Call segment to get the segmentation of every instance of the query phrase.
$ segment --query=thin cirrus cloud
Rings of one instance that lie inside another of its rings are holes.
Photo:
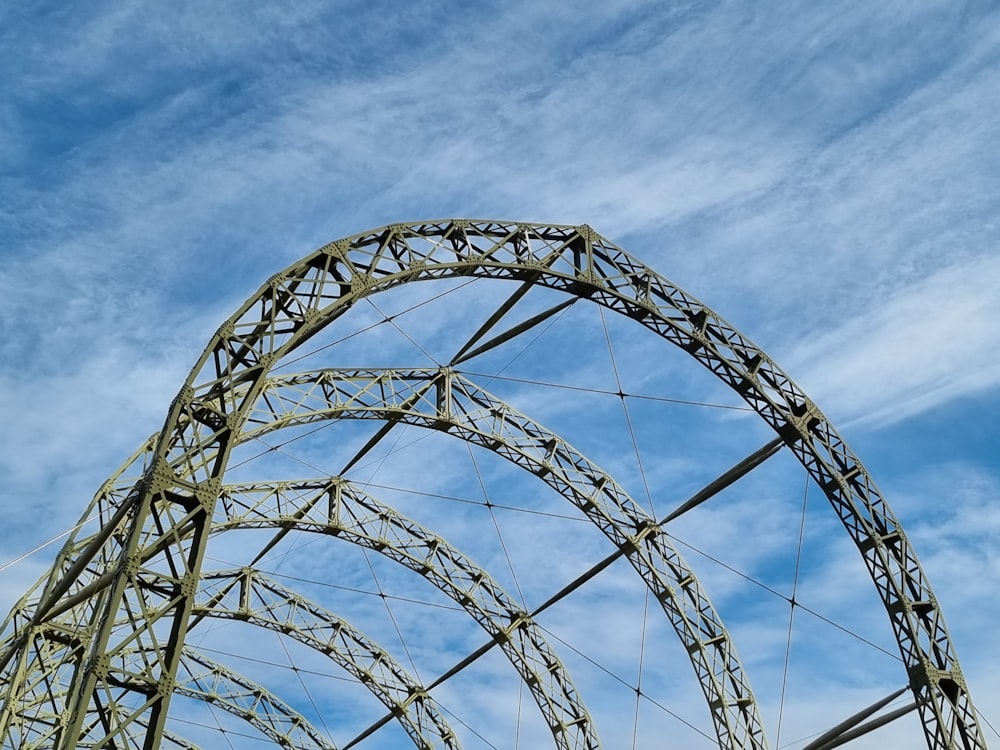
[[[788,367],[814,398],[834,406],[836,419],[885,423],[896,421],[958,398],[994,389],[1000,384],[1000,366],[995,356],[1000,340],[996,321],[1000,319],[1000,257],[985,257],[944,268],[882,300],[873,300],[869,307],[798,345],[785,358]]]
[[[869,437],[933,413],[946,420],[958,402],[996,409],[1000,266],[997,262],[996,124],[998,19],[988,5],[946,3],[779,7],[725,3],[604,3],[586,8],[544,3],[419,6],[301,3],[290,9],[119,2],[38,13],[21,6],[0,10],[0,55],[11,82],[0,96],[3,264],[0,268],[0,384],[4,385],[1,470],[11,526],[0,537],[5,560],[74,523],[85,500],[137,441],[158,427],[170,398],[216,325],[271,274],[322,242],[392,221],[464,215],[589,224],[718,309],[768,351],[838,421]],[[760,542],[733,555],[760,576],[786,548],[798,504],[775,505],[778,534],[747,499],[717,508],[727,523],[712,531],[713,510],[690,527],[735,549],[747,528]],[[930,566],[957,590],[969,560],[995,566],[994,544],[968,521],[985,507],[980,492],[949,523],[945,547],[928,542]],[[703,474],[701,457],[649,463],[647,480],[664,493]],[[528,409],[572,428],[576,401],[560,407],[547,394],[509,387]],[[478,305],[473,302],[400,327],[433,338]],[[781,645],[780,628],[739,624],[761,655]],[[423,359],[396,332],[369,340],[382,353]],[[617,344],[636,372],[655,372],[639,338]],[[607,362],[590,362],[563,373],[590,384],[608,373]],[[960,613],[961,654],[989,651]],[[640,486],[631,457],[608,453],[606,465]],[[743,595],[721,569],[708,573],[726,599]],[[29,576],[21,569],[1,582],[6,600],[16,596]],[[853,588],[827,588],[830,607],[851,600]],[[972,664],[970,682],[993,687],[986,668]],[[582,438],[598,451],[613,441],[610,432]],[[994,487],[995,463],[969,467]],[[820,572],[838,582],[842,550]],[[930,501],[914,489],[906,502],[923,514]],[[396,466],[403,478],[422,464],[415,455]],[[929,520],[917,516],[917,540],[931,538]],[[844,692],[843,716],[864,702]],[[726,435],[702,447],[734,449]],[[441,527],[456,534],[458,519],[441,518]],[[462,477],[457,460],[440,479]],[[535,563],[527,543],[510,548]],[[565,611],[567,634],[579,611]],[[685,398],[700,395],[685,379]],[[495,544],[483,555],[502,560]]]

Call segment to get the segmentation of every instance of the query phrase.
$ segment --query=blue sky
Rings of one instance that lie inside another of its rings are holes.
[[[216,327],[271,274],[329,240],[391,222],[450,216],[586,223],[713,307],[767,351],[818,403],[862,457],[912,536],[948,621],[978,707],[1000,729],[1000,12],[990,3],[298,2],[293,9],[265,3],[36,3],[0,9],[0,564],[27,552],[74,523],[100,482],[151,432]],[[712,506],[683,531],[765,578],[789,555],[789,541],[764,521],[796,529],[801,488],[791,465],[748,485],[747,497]],[[704,454],[683,455],[686,441],[652,437],[654,487],[693,487],[767,438],[748,418],[690,411],[668,417],[702,440]],[[612,378],[600,315],[584,312],[544,332],[544,352],[510,371],[604,389]],[[649,355],[649,338],[607,320],[629,391],[697,400],[733,399],[672,354]],[[825,577],[814,598],[882,641],[888,628],[819,506],[810,549]],[[748,605],[736,585],[693,552],[690,560],[731,604],[752,665],[771,679],[788,617],[767,603]],[[511,383],[495,390],[554,428],[572,431],[586,403],[594,416],[622,417],[620,403],[564,393],[558,400]],[[324,364],[429,364],[387,327]],[[430,347],[445,339],[461,310],[476,310],[482,298],[459,294],[441,306],[399,320]],[[623,432],[579,429],[571,440],[616,475],[642,486],[632,459],[619,454]],[[0,571],[0,602],[9,603],[48,565],[55,546]],[[448,481],[427,482],[427,491],[472,493],[467,456],[446,441],[440,450]],[[638,595],[611,578],[606,626]],[[636,427],[652,434],[660,414],[652,406],[634,406]],[[873,700],[883,678],[842,677]],[[418,455],[379,470],[408,482],[405,467],[422,465]],[[832,658],[821,647],[803,657],[804,672]],[[863,704],[842,685],[843,716]],[[748,487],[771,499],[767,514],[750,501]],[[427,516],[462,537],[452,514]],[[580,340],[595,354],[585,365],[575,361]],[[801,698],[799,716],[811,716],[815,694]],[[755,529],[757,545],[738,544],[747,528]],[[407,295],[376,302],[402,309]],[[774,696],[766,692],[773,742]]]

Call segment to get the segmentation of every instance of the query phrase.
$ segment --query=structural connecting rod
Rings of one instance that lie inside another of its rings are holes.
[[[782,439],[822,489],[866,563],[897,640],[929,748],[940,750],[987,747],[943,619],[914,551],[891,510],[861,464],[814,404],[765,354],[717,314],[587,227],[461,220],[392,225],[330,243],[274,276],[217,331],[171,406],[149,468],[93,541],[67,558],[53,571],[36,608],[0,658],[9,681],[33,661],[22,657],[23,649],[46,619],[79,603],[75,595],[95,593],[90,622],[94,634],[81,670],[71,670],[71,721],[59,731],[58,747],[67,748],[127,740],[129,722],[147,726],[146,747],[152,750],[162,733],[170,695],[142,687],[177,673],[210,522],[232,446],[270,371],[283,358],[364,297],[412,281],[460,277],[507,279],[563,291],[630,317],[680,347],[740,395]],[[136,646],[149,656],[142,679],[115,669],[115,654]],[[102,713],[108,700],[133,710],[108,716],[107,724],[86,717]],[[139,596],[139,577],[158,579],[148,595]],[[130,618],[148,625],[132,632],[114,624]],[[172,530],[193,522],[197,531],[178,537]],[[94,572],[92,560],[116,560]]]

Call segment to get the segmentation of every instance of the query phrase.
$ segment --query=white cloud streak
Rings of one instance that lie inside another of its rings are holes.
[[[713,304],[772,353],[830,415],[873,431],[965,401],[995,413],[1000,280],[997,175],[998,17],[991,7],[937,2],[836,7],[620,2],[573,7],[535,2],[489,7],[301,3],[287,9],[121,2],[35,14],[25,5],[0,10],[0,59],[13,81],[0,96],[0,254],[1,501],[11,522],[2,544],[9,558],[71,524],[103,476],[162,420],[167,404],[214,327],[268,275],[322,242],[392,220],[464,214],[589,223]],[[992,593],[987,575],[967,585],[967,571],[996,568],[988,490],[963,497],[941,528],[918,516],[915,535],[950,613],[957,607],[964,654],[996,655],[963,605]],[[795,512],[780,482],[738,502],[721,502],[689,525],[692,534],[757,574],[772,575],[769,562],[786,555]],[[692,430],[689,454],[659,459],[651,448],[644,455],[656,495],[690,485],[736,443],[743,421],[731,420],[713,441]],[[559,562],[545,564],[543,524],[518,534],[506,516],[514,556],[548,586],[576,572],[583,551],[564,539]],[[842,608],[856,595],[854,550],[837,548],[811,574],[823,607]],[[882,685],[837,685],[835,701],[796,700],[799,716],[783,738],[817,727],[832,714],[845,715],[874,697]],[[782,641],[780,608],[760,606],[761,621],[738,625],[749,660],[771,677]],[[636,612],[624,606],[582,628],[590,603],[561,611],[559,624],[572,639],[611,641]],[[609,445],[612,435],[594,430],[585,439],[606,466],[638,487],[634,457]],[[572,428],[574,410],[537,391],[510,387],[524,409]],[[481,300],[400,324],[433,340],[449,330],[449,317],[482,309]],[[651,387],[668,380],[643,353],[644,341],[620,348],[635,380]],[[12,598],[44,565],[34,558],[2,578],[3,594]],[[440,471],[426,489],[451,491],[467,464],[435,457]],[[410,352],[392,332],[381,331],[351,354]],[[443,636],[410,611],[401,618],[433,653]],[[706,572],[722,603],[741,601],[742,589],[718,570]],[[427,464],[406,453],[384,469],[395,485]],[[1000,688],[984,667],[970,677],[992,707]],[[607,362],[594,360],[569,369],[587,384],[607,373]],[[496,540],[478,545],[471,527],[467,539],[499,571],[503,562]],[[466,515],[438,517],[441,530],[462,536]],[[996,463],[970,467],[990,488]],[[594,593],[615,599],[619,578],[609,578]],[[866,627],[882,616],[866,610],[851,622]],[[489,692],[478,696],[485,710],[502,704]],[[764,698],[769,717],[776,713],[773,690]],[[493,667],[478,673],[492,692]]]
[[[830,330],[824,330],[803,341],[786,358],[789,371],[797,373],[797,379],[818,402],[835,404],[834,419],[882,423],[897,421],[963,396],[971,396],[1000,386],[1000,365],[995,354],[1000,347],[1000,293],[1000,256],[979,258],[945,267],[858,312]]]

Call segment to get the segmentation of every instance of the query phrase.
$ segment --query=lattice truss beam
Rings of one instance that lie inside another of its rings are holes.
[[[724,747],[758,747],[764,744],[754,699],[726,631],[691,570],[658,527],[610,477],[558,437],[468,381],[447,371],[420,370],[412,371],[328,371],[270,379],[249,419],[243,441],[286,426],[333,418],[389,418],[444,430],[497,452],[545,480],[591,518],[614,543],[620,554],[629,558],[664,609],[689,654],[704,691]],[[459,603],[479,600],[489,577],[442,541],[345,482],[324,480],[317,483],[288,483],[224,491],[218,508],[223,511],[212,530],[239,525],[332,529],[337,536],[376,549],[430,578]],[[505,650],[517,646],[510,654],[551,726],[580,723],[585,715],[564,673],[542,637],[530,627],[529,616],[493,583],[494,605],[478,603],[472,614]],[[531,669],[521,666],[526,652]],[[244,497],[264,496],[253,503]],[[555,706],[552,696],[563,696]]]
[[[230,453],[252,421],[272,367],[362,298],[407,282],[462,277],[503,279],[558,290],[623,314],[679,346],[740,395],[776,433],[822,489],[864,559],[891,622],[930,749],[987,747],[942,617],[925,576],[901,526],[861,464],[814,404],[764,353],[707,307],[587,227],[450,220],[386,227],[330,243],[270,279],[216,333],[171,406],[165,425],[149,452],[140,452],[126,470],[140,474],[132,484],[109,483],[96,503],[102,530],[89,539],[71,538],[49,577],[11,618],[0,659],[3,690],[44,683],[67,704],[37,717],[37,732],[50,733],[56,747],[153,747],[163,734],[170,694],[182,663],[186,633],[193,619],[202,563]],[[589,486],[618,516],[591,515],[619,548],[648,549],[664,538],[625,496],[609,496]],[[756,719],[735,719],[727,697],[724,711],[713,714],[722,747],[758,735]],[[586,488],[587,472],[572,454],[558,457],[546,454],[534,457],[567,473],[545,470],[543,478],[569,486],[579,477]],[[465,415],[477,428],[453,428],[472,440],[483,423],[502,434],[507,423],[477,404]],[[525,422],[526,443],[509,449],[508,459],[527,464],[540,436]],[[455,377],[443,371],[427,392],[453,399],[456,390],[439,384]],[[433,428],[454,417],[454,404],[435,403],[434,421]],[[424,397],[413,390],[392,408],[419,404]],[[698,613],[708,612],[683,588],[675,606],[687,600]],[[15,724],[6,710],[2,729],[8,736]],[[720,695],[735,696],[735,683],[720,686]],[[641,521],[627,535],[617,524]],[[137,727],[142,727],[146,737],[137,745]],[[697,631],[705,615],[690,620]],[[59,632],[68,613],[69,632]],[[663,560],[672,560],[670,550],[662,548]],[[712,666],[705,674],[728,674]]]

